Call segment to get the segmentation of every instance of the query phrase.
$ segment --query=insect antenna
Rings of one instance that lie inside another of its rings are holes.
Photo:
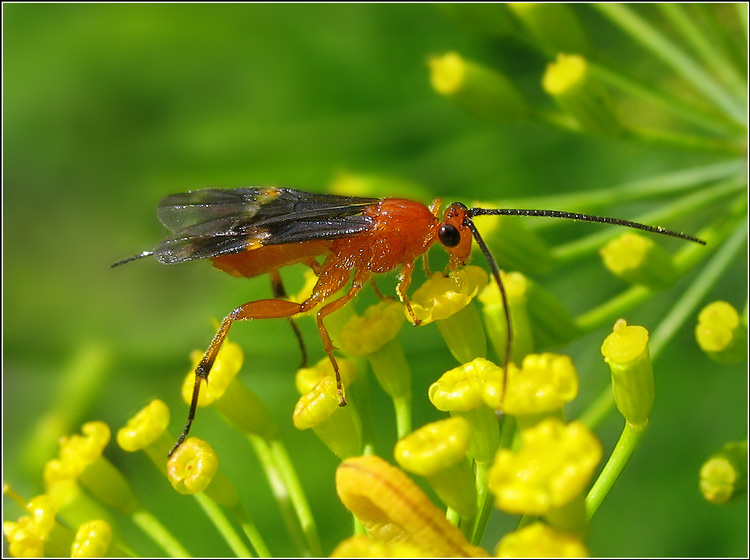
[[[111,265],[111,269],[127,263],[146,257],[153,255],[153,251],[146,251],[129,257],[116,262]]]
[[[466,213],[470,217],[474,217],[484,215],[503,215],[537,217],[548,217],[592,222],[622,226],[674,237],[705,245],[706,242],[683,232],[679,232],[656,226],[651,226],[636,222],[620,219],[579,213],[549,210],[523,209],[496,209],[472,208]]]
[[[472,220],[468,210],[463,223],[470,229],[474,238],[484,255],[490,267],[491,273],[498,286],[505,315],[507,335],[505,350],[505,358],[503,366],[503,376],[499,401],[502,404],[504,400],[506,390],[508,374],[508,365],[510,361],[513,343],[513,332],[508,300],[507,294],[501,278],[500,271],[496,261],[490,251]]]

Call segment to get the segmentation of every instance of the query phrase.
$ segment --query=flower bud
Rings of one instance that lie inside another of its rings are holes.
[[[620,278],[632,284],[643,285],[652,289],[664,289],[673,283],[677,276],[677,270],[671,255],[664,249],[646,237],[631,232],[627,232],[614,239],[600,250],[600,254],[607,269]]]
[[[134,452],[146,447],[161,437],[169,426],[170,414],[167,405],[159,399],[155,399],[129,420],[126,426],[120,429],[117,434],[117,441],[119,446],[126,451]]]
[[[548,64],[543,80],[543,88],[555,101],[561,108],[575,118],[582,129],[594,133],[599,133],[607,135],[615,135],[621,131],[621,127],[614,112],[604,87],[592,74],[584,57],[577,55],[571,55],[559,54],[555,62]]]
[[[466,455],[471,443],[471,428],[468,421],[459,416],[426,425],[400,440],[395,446],[394,457],[401,467],[405,470],[425,477],[445,504],[457,511],[462,517],[473,518],[476,513],[476,502],[473,476]]]
[[[479,116],[494,121],[510,121],[524,119],[529,115],[530,109],[521,93],[507,77],[494,70],[469,60],[454,52],[450,52],[440,57],[433,57],[429,62],[431,74],[431,84],[436,92],[452,99],[462,108]]]
[[[109,547],[112,537],[112,530],[110,526],[106,521],[100,520],[92,520],[81,525],[78,529],[71,550],[71,558],[99,558],[104,557]]]
[[[168,478],[174,489],[183,494],[191,494],[203,492],[209,486],[218,470],[219,462],[216,453],[208,443],[192,436],[176,449],[169,459],[167,467]]]
[[[605,340],[601,348],[602,355],[610,368],[614,396],[617,407],[627,422],[637,427],[646,426],[654,403],[654,375],[648,347],[649,332],[641,326],[628,326],[625,320],[621,319],[616,322],[612,332]]]
[[[747,469],[748,455],[747,440],[727,443],[721,450],[713,454],[709,458],[702,466],[700,470],[700,489],[701,493],[707,501],[718,504],[727,502],[737,496],[745,493],[747,489]]]
[[[717,301],[708,305],[699,313],[698,324],[695,329],[696,339],[701,348],[711,358],[720,363],[731,365],[747,359],[747,326],[741,322],[738,312],[729,303],[722,301]]]
[[[589,553],[581,538],[573,534],[557,531],[551,527],[541,522],[535,522],[523,528],[510,533],[504,536],[499,543],[495,552],[495,557],[506,558],[573,558],[588,557]]]

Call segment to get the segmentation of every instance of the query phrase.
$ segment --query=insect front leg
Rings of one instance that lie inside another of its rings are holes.
[[[168,455],[171,456],[174,452],[185,440],[195,417],[201,383],[208,380],[209,375],[219,351],[234,321],[243,320],[292,317],[302,311],[302,304],[280,299],[266,299],[247,303],[234,309],[222,322],[218,330],[195,370],[195,383],[187,421],[180,436]]]
[[[402,269],[399,279],[399,282],[396,289],[399,298],[405,305],[411,321],[414,325],[419,326],[423,321],[417,317],[412,308],[407,293],[408,288],[410,285],[415,263],[404,263]]]
[[[344,296],[326,305],[319,310],[316,315],[318,328],[324,348],[329,358],[334,369],[337,385],[337,390],[340,402],[340,406],[346,406],[346,402],[343,385],[341,379],[338,364],[333,352],[334,348],[329,334],[323,322],[324,317],[340,309],[354,298],[354,297],[365,284],[370,275],[368,271],[360,268],[357,272],[349,290]]]

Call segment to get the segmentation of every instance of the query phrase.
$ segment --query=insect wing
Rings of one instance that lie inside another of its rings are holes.
[[[281,244],[342,237],[369,230],[373,221],[360,213],[379,199],[307,193],[286,188],[239,188],[235,189],[206,189],[171,195],[161,201],[158,212],[159,220],[174,233],[154,250],[154,254],[161,262],[169,264],[224,255],[249,250],[271,244]]]

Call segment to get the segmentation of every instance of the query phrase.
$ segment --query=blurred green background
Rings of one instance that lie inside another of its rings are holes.
[[[64,391],[70,371],[102,371],[103,377],[79,410],[79,421],[102,419],[116,429],[151,398],[163,398],[171,407],[176,434],[187,411],[178,396],[190,349],[205,347],[213,333],[212,322],[240,303],[270,294],[267,279],[237,280],[216,272],[205,262],[167,268],[150,259],[112,270],[110,263],[154,246],[165,234],[154,214],[158,201],[166,194],[210,186],[283,185],[322,192],[341,171],[390,176],[422,186],[427,194],[465,201],[589,190],[711,161],[713,157],[572,135],[527,123],[498,126],[468,116],[430,90],[426,59],[451,49],[507,71],[522,81],[537,81],[546,61],[523,47],[474,30],[451,17],[449,9],[427,5],[169,5],[4,4],[3,375],[3,479],[29,497],[40,490],[39,450],[25,446],[54,402],[76,400]],[[746,437],[746,367],[724,368],[709,363],[695,347],[688,324],[657,367],[657,411],[644,442],[594,520],[589,541],[592,553],[601,556],[739,556],[747,552],[747,504],[709,505],[697,493],[697,473],[702,460],[728,440]],[[332,477],[337,461],[310,433],[296,433],[290,419],[296,397],[292,378],[299,360],[293,335],[284,321],[236,325],[232,336],[247,352],[242,378],[264,399],[281,425],[320,526],[326,552],[352,532],[350,518],[335,496]],[[125,454],[112,443],[106,454],[127,473],[139,496],[195,555],[222,556],[230,553],[192,501],[171,491],[142,456]],[[294,555],[257,462],[239,435],[222,425],[213,410],[201,410],[194,431],[232,459],[222,463],[275,554]],[[587,309],[623,288],[593,260],[543,281],[575,311]],[[453,363],[435,329],[406,329],[400,334],[416,376],[417,395]],[[609,382],[598,352],[602,332],[580,340],[572,349],[582,378],[582,402]],[[711,294],[741,307],[747,290],[746,262],[737,262]],[[687,285],[685,280],[628,318],[652,328]],[[610,53],[633,48],[584,7],[579,11],[594,39],[607,38]],[[608,452],[615,443],[621,420],[614,417],[598,432]],[[144,554],[159,554],[125,523],[126,540]],[[301,324],[314,361],[322,355],[312,324]],[[284,273],[291,291],[301,285],[301,270]],[[416,411],[415,426],[438,416],[425,407]],[[390,405],[385,398],[372,404],[390,418]],[[492,550],[501,532],[490,532],[484,544]]]

